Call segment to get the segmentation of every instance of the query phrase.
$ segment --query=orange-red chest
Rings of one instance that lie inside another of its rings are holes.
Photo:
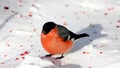
[[[47,35],[44,35],[42,32],[41,37],[41,42],[44,49],[51,54],[63,54],[67,52],[72,48],[72,44],[73,44],[72,40],[63,41],[63,39],[59,36],[56,28],[52,29]]]

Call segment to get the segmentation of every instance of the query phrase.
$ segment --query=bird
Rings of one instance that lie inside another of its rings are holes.
[[[56,57],[56,59],[60,59],[64,58],[64,54],[68,52],[72,49],[73,43],[75,40],[85,37],[89,37],[89,34],[85,33],[80,34],[76,34],[65,27],[65,26],[57,24],[54,22],[50,21],[45,23],[44,24],[42,28],[41,35],[41,42],[42,46],[48,53],[48,54],[44,56],[46,57],[50,57],[54,55],[60,54],[62,56]]]

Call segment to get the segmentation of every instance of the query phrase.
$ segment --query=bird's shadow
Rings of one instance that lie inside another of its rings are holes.
[[[79,50],[85,46],[89,44],[94,40],[108,35],[104,34],[101,33],[101,32],[103,29],[101,25],[99,24],[93,24],[95,25],[91,24],[90,23],[89,27],[83,29],[77,32],[77,34],[79,34],[86,33],[90,35],[89,37],[82,38],[77,40],[74,44],[72,50],[68,53],[72,53],[75,52]]]
[[[44,56],[40,57],[39,55],[40,59],[42,59],[47,61],[51,61],[50,62],[54,64],[50,66],[48,66],[42,67],[45,68],[81,68],[81,66],[76,64],[64,64],[63,66],[61,59],[55,59],[55,57],[46,57]]]
[[[81,66],[76,64],[65,64],[67,65],[58,66],[54,66],[56,65],[44,67],[42,68],[81,68]]]

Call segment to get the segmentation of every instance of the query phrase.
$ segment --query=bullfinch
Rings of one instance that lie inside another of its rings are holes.
[[[53,55],[60,54],[61,56],[60,57],[56,57],[56,59],[61,59],[65,56],[62,56],[67,52],[71,50],[73,44],[73,40],[74,41],[80,38],[86,37],[90,36],[86,33],[80,34],[76,34],[69,30],[65,27],[61,25],[59,25],[53,22],[46,22],[43,26],[41,36],[41,43],[43,47],[49,54],[48,54],[44,57],[49,57]]]

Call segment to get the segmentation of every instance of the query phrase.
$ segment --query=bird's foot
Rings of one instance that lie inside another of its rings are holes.
[[[57,59],[61,59],[65,57],[63,56],[62,54],[61,56],[56,58]]]
[[[48,54],[44,57],[50,57],[54,54]]]

